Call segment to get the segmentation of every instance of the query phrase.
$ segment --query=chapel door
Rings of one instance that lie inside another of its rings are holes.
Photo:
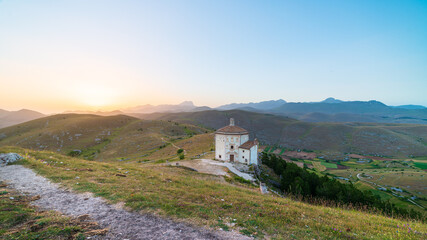
[[[234,162],[234,155],[230,155],[230,162]]]

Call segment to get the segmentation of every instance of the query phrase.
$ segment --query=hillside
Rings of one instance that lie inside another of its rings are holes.
[[[206,135],[205,140],[199,142],[193,146],[189,147],[188,152],[196,154],[191,148],[197,148],[202,145],[209,150],[212,139],[209,138],[209,130],[194,126],[164,121],[141,120],[136,118],[123,115],[109,116],[102,116],[82,114],[60,114],[39,119],[6,128],[0,129],[0,146],[7,146],[7,145],[24,147],[29,149],[54,151],[66,154],[78,155],[86,159],[105,160],[109,160],[113,159],[120,160],[136,159],[143,160],[148,158],[152,159],[161,158],[169,155],[177,150],[170,144],[173,142],[178,145],[192,138],[195,134],[202,134]]]
[[[413,220],[392,218],[371,212],[363,212],[356,209],[347,209],[317,205],[312,205],[287,198],[283,198],[273,194],[261,194],[258,187],[251,184],[238,182],[232,178],[226,178],[200,173],[178,166],[172,166],[156,163],[141,163],[131,162],[125,165],[119,162],[109,162],[89,161],[77,158],[68,157],[48,151],[34,151],[17,148],[3,148],[0,151],[5,152],[17,152],[26,156],[26,160],[20,162],[25,166],[33,169],[41,175],[77,192],[92,192],[95,196],[107,199],[109,203],[124,203],[126,208],[142,213],[153,213],[182,221],[226,231],[234,230],[246,235],[258,238],[277,239],[423,239],[427,230],[426,224]],[[126,177],[116,176],[125,173]]]
[[[281,116],[236,110],[229,111],[207,111],[188,113],[171,113],[140,115],[133,115],[145,119],[169,120],[217,129],[228,124],[229,118],[232,117],[236,119],[236,124],[250,131],[252,136],[250,137],[257,137],[262,143],[272,145],[279,145],[286,148],[295,149],[303,149],[321,151],[327,153],[356,153],[368,155],[401,156],[406,156],[410,155],[419,156],[423,156],[427,155],[427,125],[402,124],[360,123],[316,123],[304,122]]]
[[[39,118],[44,117],[45,117],[45,115],[41,113],[34,111],[26,109],[22,109],[18,111],[8,111],[0,109],[0,129],[6,127],[21,123]]]

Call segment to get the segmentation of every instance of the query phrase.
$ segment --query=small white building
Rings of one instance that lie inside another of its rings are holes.
[[[219,129],[215,133],[215,158],[219,160],[231,162],[238,162],[248,164],[258,164],[257,156],[258,148],[258,142],[256,138],[254,141],[249,141],[249,132],[241,127],[235,126],[233,117],[230,120],[230,125]]]

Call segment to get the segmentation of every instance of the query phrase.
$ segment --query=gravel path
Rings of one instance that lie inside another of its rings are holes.
[[[182,223],[178,223],[170,220],[161,218],[150,214],[141,214],[134,212],[129,212],[113,205],[108,204],[101,198],[97,197],[93,197],[89,194],[79,194],[60,188],[58,184],[52,183],[45,178],[35,174],[32,170],[19,165],[12,165],[8,166],[0,167],[0,180],[7,182],[10,186],[26,194],[33,195],[41,195],[40,199],[33,202],[33,204],[43,209],[56,210],[68,215],[77,216],[87,214],[103,228],[109,228],[109,232],[102,239],[209,239],[250,239],[247,237],[234,232],[212,231]]]

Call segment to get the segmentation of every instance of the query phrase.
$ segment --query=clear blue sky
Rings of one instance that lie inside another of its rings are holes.
[[[146,104],[178,103],[185,100],[192,100],[198,105],[216,106],[232,102],[258,101],[282,98],[288,101],[318,101],[330,97],[346,100],[378,100],[390,105],[411,104],[427,105],[427,1],[394,0],[342,1],[238,1],[234,0],[214,1],[55,1],[22,1],[2,0],[0,4],[0,85],[9,87],[10,92],[0,97],[0,108],[12,109],[24,107],[47,111],[56,111],[87,106],[113,108]]]

